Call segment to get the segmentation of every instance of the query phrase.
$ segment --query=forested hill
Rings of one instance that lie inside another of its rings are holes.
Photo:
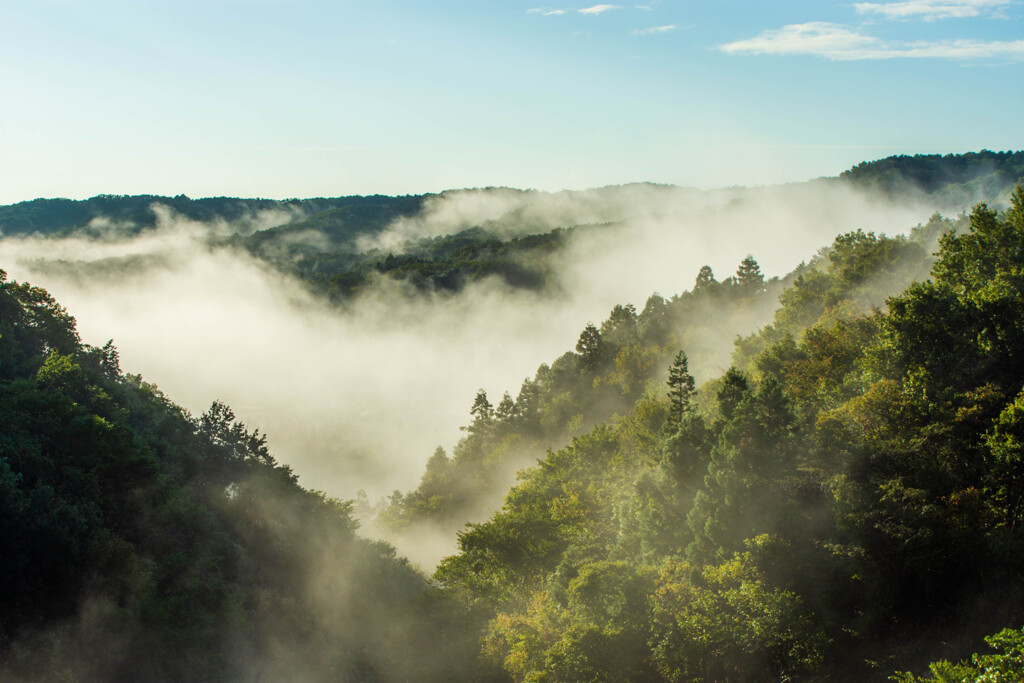
[[[109,233],[117,235],[130,235],[157,225],[160,217],[154,206],[166,207],[182,218],[201,223],[226,223],[251,230],[262,230],[299,221],[311,216],[323,216],[319,224],[330,235],[342,224],[360,226],[360,230],[372,232],[382,229],[399,216],[414,214],[420,210],[423,196],[350,196],[346,197],[278,200],[219,197],[195,199],[182,195],[171,197],[147,195],[99,195],[85,200],[55,199],[38,199],[0,207],[0,236],[28,235],[35,233],[46,235],[64,235],[72,233],[99,236]]]
[[[838,237],[823,263],[800,274],[782,294],[773,324],[737,344],[735,363],[720,379],[697,386],[683,346],[671,361],[663,388],[645,392],[629,411],[579,435],[521,474],[498,513],[459,532],[459,552],[442,561],[434,578],[463,604],[467,620],[477,623],[482,655],[516,681],[886,681],[939,683],[1024,680],[1024,564],[1024,210],[1024,190],[1018,189],[1005,215],[980,205],[959,225],[934,221],[917,232],[946,228],[929,278],[888,299],[886,310],[864,305],[873,288],[923,252],[912,240],[854,233]],[[396,502],[402,514],[430,515],[463,467],[440,456],[432,460],[419,491]],[[510,399],[499,414],[478,399],[467,440],[508,441],[524,411]],[[605,332],[621,340],[621,326],[586,330],[566,364],[596,391],[604,381],[588,381]]]
[[[237,421],[229,407],[215,401],[203,415],[191,416],[138,376],[123,373],[113,344],[98,348],[81,345],[73,318],[43,290],[8,280],[0,269],[0,540],[0,681],[375,681],[472,679],[474,656],[446,600],[431,593],[427,579],[386,545],[357,538],[350,503],[301,488],[289,468],[275,463],[262,435]]]
[[[907,196],[922,192],[938,197],[947,206],[937,207],[944,209],[984,201],[990,202],[1003,195],[1024,177],[1024,151],[1010,151],[996,152],[984,150],[964,154],[896,156],[859,164],[839,176],[840,180],[862,189],[880,192],[891,197]]]

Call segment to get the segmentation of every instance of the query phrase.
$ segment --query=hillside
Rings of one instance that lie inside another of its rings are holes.
[[[921,226],[915,236],[946,227],[930,278],[889,299],[885,310],[865,308],[863,295],[903,260],[923,257],[921,245],[862,233],[839,236],[821,267],[799,274],[781,296],[774,324],[738,345],[736,365],[721,378],[697,388],[682,349],[668,367],[667,390],[649,391],[627,413],[580,435],[521,474],[498,513],[459,532],[459,553],[443,560],[434,576],[479,625],[481,652],[515,680],[641,681],[888,680],[895,669],[922,668],[930,660],[956,660],[980,652],[962,665],[932,664],[935,680],[977,681],[987,662],[1006,680],[1019,680],[1021,591],[1020,418],[1024,384],[1021,271],[1024,267],[1024,190],[1018,189],[1004,217],[980,205],[959,232],[952,223]],[[1003,653],[986,655],[980,648],[983,635],[997,633],[989,642]]]
[[[122,374],[114,345],[95,348],[79,343],[74,319],[43,290],[11,281],[0,270],[0,536],[9,552],[0,555],[0,678],[6,681],[382,680],[448,680],[460,662],[473,666],[445,600],[432,595],[427,579],[384,544],[357,537],[350,503],[301,488],[289,467],[276,464],[263,435],[238,422],[230,408],[216,401],[201,416],[191,416],[137,375]]]

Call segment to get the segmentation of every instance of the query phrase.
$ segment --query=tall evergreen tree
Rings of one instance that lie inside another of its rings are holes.
[[[736,282],[741,288],[750,293],[760,293],[765,291],[764,278],[759,265],[752,255],[747,255],[742,261],[736,272]]]
[[[710,290],[718,283],[713,274],[711,267],[707,265],[705,265],[700,268],[693,290],[695,293],[699,291]]]
[[[669,388],[668,395],[670,402],[670,409],[669,413],[673,431],[677,431],[682,421],[684,413],[692,409],[691,402],[696,390],[694,377],[688,372],[688,360],[684,351],[680,350],[675,357],[669,371],[669,376],[667,382]]]
[[[596,327],[592,324],[588,324],[580,335],[576,347],[576,351],[580,354],[583,367],[588,370],[592,370],[596,368],[602,359],[603,351],[603,341],[600,333]]]

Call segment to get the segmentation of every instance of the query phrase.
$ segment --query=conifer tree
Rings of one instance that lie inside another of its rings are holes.
[[[759,265],[752,255],[747,255],[743,260],[737,270],[736,275],[736,284],[749,293],[759,293],[765,291],[764,278]]]
[[[692,398],[695,393],[695,381],[693,377],[688,371],[688,360],[684,351],[680,350],[675,357],[669,372],[667,383],[669,388],[668,395],[670,402],[670,409],[669,413],[674,431],[678,430],[684,414],[692,409],[691,402]]]
[[[693,290],[695,292],[712,289],[718,283],[714,277],[713,272],[710,266],[704,264],[699,271]]]
[[[489,401],[485,389],[479,389],[476,395],[470,413],[477,420],[490,420],[493,415],[493,409],[492,405]]]
[[[603,349],[603,341],[600,333],[596,327],[592,324],[588,324],[580,335],[576,346],[576,350],[581,356],[582,364],[585,369],[590,370],[595,369],[601,360]]]

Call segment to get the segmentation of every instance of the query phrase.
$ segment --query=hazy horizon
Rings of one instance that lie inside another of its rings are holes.
[[[832,175],[866,159],[904,154],[1023,149],[1024,137],[1015,115],[1024,96],[1013,86],[1024,68],[1024,16],[1020,3],[1007,0],[863,3],[685,3],[663,0],[634,4],[477,3],[461,0],[440,4],[395,0],[384,3],[226,2],[8,0],[0,4],[0,73],[7,93],[0,121],[0,204],[42,197],[86,197],[104,193],[205,196],[296,197],[424,193],[453,188],[500,186],[556,191],[645,181],[703,188],[767,185]]]

